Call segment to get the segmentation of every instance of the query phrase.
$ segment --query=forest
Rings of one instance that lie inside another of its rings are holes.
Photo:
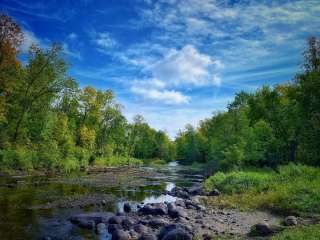
[[[131,165],[142,164],[141,160],[152,159],[161,159],[165,161],[174,159],[174,145],[165,132],[157,131],[149,126],[141,115],[135,116],[133,123],[129,123],[122,113],[122,105],[116,102],[114,92],[110,90],[99,90],[89,86],[80,88],[76,80],[67,75],[68,63],[63,59],[62,49],[59,44],[55,44],[48,49],[42,49],[35,45],[30,48],[26,61],[22,61],[19,57],[19,48],[24,39],[21,29],[9,16],[1,15],[0,20],[0,122],[0,165],[2,169],[18,169],[23,170],[42,169],[70,171],[90,165],[108,166]]]
[[[198,128],[189,125],[172,141],[164,131],[158,131],[149,126],[142,116],[137,115],[132,124],[123,116],[121,104],[116,101],[114,92],[110,89],[102,90],[88,86],[80,87],[76,80],[67,75],[69,65],[63,58],[62,49],[59,44],[53,44],[49,49],[42,49],[35,45],[31,47],[28,54],[22,62],[20,55],[19,48],[24,40],[23,32],[18,24],[7,15],[1,15],[0,58],[0,163],[1,169],[18,169],[22,170],[45,169],[71,171],[90,165],[106,166],[133,165],[152,162],[161,163],[175,159],[185,164],[204,164],[213,169],[229,170],[247,167],[274,167],[292,162],[318,166],[320,161],[320,41],[314,37],[308,39],[306,50],[303,54],[304,60],[301,70],[293,80],[274,86],[264,86],[253,92],[238,92],[233,101],[228,104],[227,111],[213,113],[212,117],[201,121]]]

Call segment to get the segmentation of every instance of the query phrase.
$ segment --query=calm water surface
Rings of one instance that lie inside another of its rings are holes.
[[[101,173],[91,174],[76,174],[72,176],[66,177],[0,177],[0,240],[13,239],[42,239],[43,236],[54,236],[58,239],[98,239],[93,232],[87,230],[83,230],[71,224],[67,219],[73,214],[94,211],[121,211],[124,202],[129,201],[133,204],[170,201],[174,201],[174,198],[168,195],[163,195],[164,190],[170,190],[175,186],[188,186],[194,183],[202,180],[201,176],[186,167],[181,166],[174,162],[166,166],[154,168],[144,167],[139,169],[129,170],[123,169]],[[102,199],[106,200],[106,204],[101,204]]]

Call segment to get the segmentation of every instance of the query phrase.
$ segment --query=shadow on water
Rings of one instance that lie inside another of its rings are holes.
[[[189,186],[202,180],[202,176],[193,173],[186,167],[178,165],[175,161],[167,165],[155,168],[145,167],[133,170],[129,169],[124,169],[101,173],[91,174],[90,175],[82,173],[67,177],[0,177],[0,239],[39,239],[43,236],[51,235],[64,239],[81,239],[82,236],[86,239],[93,239],[93,234],[89,231],[82,230],[73,225],[67,220],[70,215],[77,213],[93,211],[110,211],[114,212],[122,208],[124,202],[129,201],[133,203],[146,203],[170,201],[175,201],[174,197],[162,194],[166,190],[170,190],[177,185],[180,186]]]

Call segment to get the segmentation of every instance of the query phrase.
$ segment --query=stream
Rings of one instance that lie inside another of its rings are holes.
[[[38,176],[31,177],[15,176],[0,176],[0,239],[41,239],[45,236],[55,236],[59,239],[95,239],[95,235],[93,231],[81,229],[70,223],[68,219],[72,214],[90,212],[110,211],[113,212],[122,211],[122,207],[124,203],[129,201],[132,205],[144,203],[168,202],[175,201],[174,197],[162,194],[166,190],[170,191],[174,186],[190,186],[195,183],[202,181],[202,176],[193,171],[187,167],[179,165],[175,162],[172,162],[167,165],[159,167],[119,168],[111,168],[101,172],[77,173],[70,176],[54,176],[50,177]]]

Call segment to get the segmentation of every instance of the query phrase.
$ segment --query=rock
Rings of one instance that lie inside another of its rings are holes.
[[[112,214],[111,213],[101,212],[97,212],[95,213],[90,213],[80,214],[74,215],[69,218],[70,222],[77,225],[82,228],[92,229],[94,226],[100,223],[107,223],[108,221],[112,216]]]
[[[112,240],[129,240],[130,238],[130,237],[129,233],[122,230],[115,230],[112,234]]]
[[[108,221],[109,224],[117,224],[121,225],[124,218],[122,217],[124,216],[112,216]]]
[[[102,205],[106,205],[106,200],[102,200],[101,203]]]
[[[157,238],[154,234],[148,233],[144,233],[146,234],[142,234],[138,239],[139,240],[157,240]]]
[[[176,229],[172,229],[174,230],[170,231],[166,234],[164,236],[161,240],[192,240],[192,235],[190,234],[186,231],[182,229],[178,228]]]
[[[141,224],[137,224],[133,226],[134,231],[140,234],[147,233],[148,231],[148,227],[144,226],[146,225]]]
[[[138,212],[143,214],[146,215],[166,215],[167,213],[167,209],[165,204],[161,203],[156,203],[158,204],[152,204],[154,205],[148,204],[144,205]]]
[[[179,187],[176,187],[172,189],[170,193],[169,191],[169,195],[175,196],[183,199],[190,199],[189,192],[188,194],[187,189],[183,189]]]
[[[273,231],[272,229],[269,225],[269,224],[265,222],[260,222],[262,223],[258,223],[254,225],[251,229],[251,230],[250,234],[256,236],[267,236],[273,233]]]
[[[197,204],[190,200],[186,200],[185,203],[186,208],[190,209],[201,210],[201,207]]]
[[[298,224],[297,219],[295,216],[287,216],[284,220],[284,225],[287,226],[294,226]]]
[[[183,208],[174,206],[173,205],[169,207],[168,208],[168,215],[172,218],[179,218],[183,217],[183,218],[187,217],[187,213],[186,212]]]
[[[204,191],[203,192],[203,188],[201,184],[196,184],[191,187],[187,189],[187,192],[191,195],[193,196],[198,195],[203,195]]]
[[[128,213],[131,212],[132,208],[131,210],[131,205],[128,203],[124,203],[124,204],[123,208],[124,212]]]
[[[206,233],[202,235],[202,239],[205,240],[212,240],[213,238],[213,236],[209,234]]]
[[[168,223],[166,220],[159,218],[155,218],[157,219],[153,219],[148,222],[148,225],[153,228],[158,228],[162,227],[169,224]]]
[[[122,225],[122,226],[124,230],[128,230],[132,228],[133,227],[133,223],[129,218],[125,218],[124,220],[123,218]]]
[[[158,239],[161,240],[191,240],[192,238],[192,229],[189,227],[185,225],[177,224],[171,224],[164,226],[161,230],[158,236]]]
[[[175,202],[176,206],[179,206],[185,208],[186,206],[184,201],[180,199],[179,199]]]
[[[111,235],[114,231],[118,230],[122,230],[122,226],[118,224],[109,224],[108,227],[108,231]]]
[[[208,196],[219,196],[220,195],[220,191],[218,189],[214,189],[208,193]]]
[[[107,232],[107,228],[105,224],[103,223],[99,223],[97,226],[97,230],[96,228],[97,234],[101,235],[105,234],[106,236]]]

